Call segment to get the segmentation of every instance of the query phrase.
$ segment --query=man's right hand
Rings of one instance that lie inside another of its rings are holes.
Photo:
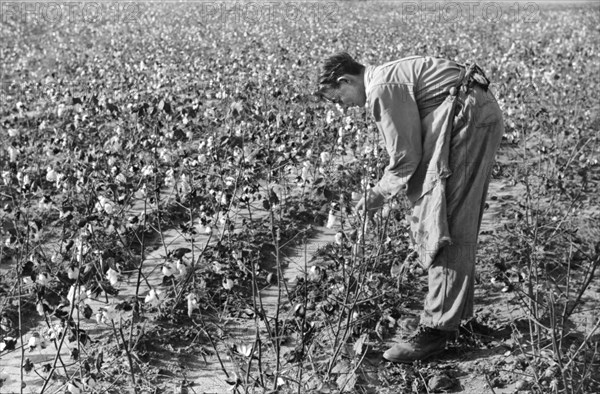
[[[367,212],[367,217],[371,222],[375,213],[382,207],[384,203],[384,199],[382,195],[373,191],[372,189],[367,191],[367,196],[360,199],[360,201],[356,204],[355,209],[356,212],[362,219],[363,217],[365,209]]]

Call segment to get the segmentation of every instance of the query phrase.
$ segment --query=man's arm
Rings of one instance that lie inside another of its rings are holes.
[[[389,199],[396,195],[402,190],[406,188],[406,184],[419,165],[422,154],[422,146],[421,123],[418,107],[410,85],[394,84],[384,84],[373,87],[370,93],[372,108],[372,112],[381,135],[383,137],[390,160],[382,178],[372,190],[373,195],[371,199],[381,207],[383,200]],[[369,206],[369,208],[376,208],[376,206]]]

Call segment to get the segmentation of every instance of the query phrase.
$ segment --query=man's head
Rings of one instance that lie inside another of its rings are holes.
[[[330,57],[324,62],[319,79],[319,88],[317,95],[330,101],[349,106],[364,106],[366,101],[366,95],[364,83],[364,75],[365,67],[361,64],[357,62],[346,52],[340,52]]]

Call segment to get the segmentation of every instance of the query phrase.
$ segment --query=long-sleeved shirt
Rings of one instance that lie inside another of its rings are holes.
[[[462,67],[453,61],[429,57],[415,56],[394,61],[378,66],[367,66],[365,72],[365,87],[367,95],[367,105],[374,118],[383,140],[390,159],[382,178],[373,189],[374,193],[388,199],[396,195],[402,190],[406,190],[408,198],[414,203],[418,196],[420,187],[406,189],[409,180],[425,156],[431,157],[431,152],[423,151],[423,143],[425,136],[422,129],[422,120],[445,100],[448,95],[448,89],[456,85]]]
[[[375,201],[391,198],[403,189],[414,207],[408,217],[413,245],[418,254],[418,260],[426,269],[430,266],[440,249],[452,242],[448,220],[446,198],[446,180],[451,174],[449,163],[451,133],[453,125],[456,97],[448,95],[450,88],[456,87],[464,75],[464,68],[451,61],[426,57],[410,57],[376,67],[368,67],[365,71],[365,86],[367,93],[367,102],[386,146],[390,159],[382,178],[372,190]]]

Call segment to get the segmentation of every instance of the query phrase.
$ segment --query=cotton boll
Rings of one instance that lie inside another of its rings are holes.
[[[81,301],[86,298],[87,298],[86,290],[84,286],[77,286],[77,284],[73,284],[70,288],[67,296],[67,300],[72,304],[76,302],[77,301]],[[76,288],[79,287],[79,289]]]
[[[56,171],[50,167],[47,168],[46,180],[50,182],[54,182],[56,179],[56,175],[57,177]]]
[[[97,381],[94,375],[92,373],[84,382],[88,389],[93,390],[97,385]]]
[[[15,148],[11,146],[11,147],[8,148],[9,158],[9,162],[13,163],[17,160],[19,153],[18,149]]]
[[[139,189],[134,193],[135,198],[138,199],[144,199],[146,196],[146,189],[147,188],[143,187]]]
[[[112,214],[114,209],[114,205],[110,200],[103,196],[99,196],[98,198],[98,202],[96,205],[96,209],[99,211],[104,211],[108,214]]]
[[[174,273],[172,267],[168,264],[164,264],[162,268],[162,272],[164,276],[168,277],[173,276]]]
[[[153,306],[157,306],[161,304],[162,300],[162,291],[154,289],[153,288],[145,298],[145,303],[147,303]]]
[[[9,171],[2,171],[2,177],[4,185],[9,186],[11,183],[11,172]]]
[[[36,311],[38,312],[39,316],[44,316],[44,307],[42,302],[37,302],[36,307]]]
[[[118,320],[118,316],[114,309],[107,309],[102,311],[102,320],[106,322],[110,322],[113,321]]]
[[[333,210],[330,210],[326,226],[327,228],[331,229],[335,226],[336,222],[336,217]]]
[[[49,280],[46,274],[42,273],[38,275],[35,282],[42,286],[46,286],[48,284]]]
[[[191,317],[194,310],[198,308],[197,298],[196,294],[191,293],[187,296],[188,316]]]
[[[28,342],[28,346],[30,349],[34,349],[39,344],[40,338],[38,333],[33,333]]]
[[[79,276],[79,268],[77,267],[69,267],[67,270],[68,278],[74,280],[78,278]]]
[[[79,288],[79,293],[78,298],[79,296],[80,301],[82,301],[88,298],[87,295],[87,289],[85,285],[80,285]]]
[[[339,245],[342,245],[342,243],[344,236],[343,232],[340,231],[335,234],[335,243]]]
[[[61,338],[63,332],[63,328],[60,323],[57,323],[48,329],[48,338],[51,340],[57,340]]]
[[[308,181],[310,176],[309,175],[309,169],[307,167],[303,167],[301,171],[301,177],[303,181],[304,182]]]
[[[106,276],[109,281],[111,285],[111,286],[115,286],[118,282],[118,272],[111,268],[110,267],[106,274]]]
[[[222,282],[223,287],[227,290],[231,290],[233,288],[234,284],[233,280],[232,280],[228,278],[227,279],[223,279],[223,284]]]
[[[334,113],[332,110],[328,110],[326,114],[326,122],[327,124],[331,124],[333,122],[335,114]]]
[[[188,271],[188,269],[186,265],[180,260],[178,260],[176,264],[176,268],[178,272],[178,276],[186,276]]]
[[[111,202],[107,201],[103,206],[104,211],[108,214],[110,215],[111,214],[114,212],[114,204]]]
[[[223,266],[220,262],[216,261],[213,261],[212,266],[214,272],[218,274],[222,272],[223,268]]]
[[[118,183],[125,184],[127,181],[126,176],[121,173],[119,173],[115,178],[115,179]]]
[[[76,382],[69,382],[67,386],[67,391],[71,393],[72,394],[81,394],[81,389],[74,383]]]
[[[230,187],[234,185],[235,179],[235,178],[229,176],[225,178],[224,182],[226,187]]]
[[[147,165],[141,169],[143,170],[141,171],[143,176],[148,176],[153,175],[154,171],[154,167],[151,165]]]
[[[23,185],[21,186],[27,186],[31,184],[31,180],[30,179],[29,174],[24,174],[21,184]]]

